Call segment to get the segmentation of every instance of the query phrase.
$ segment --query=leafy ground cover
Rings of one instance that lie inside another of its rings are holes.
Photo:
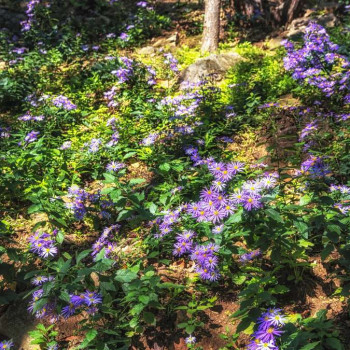
[[[1,313],[22,299],[38,321],[30,336],[41,349],[269,349],[347,349],[349,342],[349,313],[348,308],[350,251],[349,232],[349,112],[350,94],[348,17],[345,13],[340,26],[328,31],[316,23],[309,24],[302,37],[274,50],[268,50],[247,42],[235,43],[234,50],[246,59],[233,67],[221,83],[208,79],[179,88],[177,78],[180,71],[200,56],[197,47],[163,48],[146,57],[138,53],[138,47],[165,30],[174,30],[168,3],[153,6],[146,2],[101,1],[96,15],[86,2],[73,3],[66,7],[55,1],[48,3],[32,0],[27,5],[26,18],[17,37],[7,30],[1,34],[2,68],[0,76],[1,122],[0,126],[1,164],[0,194],[1,198]],[[181,23],[188,23],[183,32],[189,36],[198,34],[197,18],[192,23],[185,7],[180,3],[172,15]],[[5,337],[0,344],[5,349],[19,347]],[[230,41],[221,48],[230,47]]]

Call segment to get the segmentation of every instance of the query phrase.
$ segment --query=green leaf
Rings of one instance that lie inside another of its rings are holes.
[[[76,348],[78,349],[82,349],[86,348],[91,341],[95,339],[98,333],[97,330],[93,329],[91,329],[86,333],[84,341]]]
[[[105,179],[105,183],[109,184],[110,183],[114,183],[116,179],[117,178],[113,175],[109,173],[104,173],[103,175]]]
[[[304,196],[300,198],[300,205],[303,206],[304,206],[310,203],[312,199],[311,198],[309,195],[304,195]]]
[[[43,306],[47,304],[49,300],[47,299],[49,298],[43,298],[39,299],[39,300],[35,302],[33,309],[33,313],[34,313],[39,310],[43,308]]]
[[[301,348],[300,350],[309,350],[314,349],[319,343],[320,345],[320,341],[316,341],[318,342],[314,342],[306,345]]]
[[[143,318],[146,323],[151,324],[155,324],[155,317],[153,313],[149,312],[144,312],[143,314]]]
[[[42,205],[40,204],[35,204],[31,205],[28,209],[28,214],[37,213],[35,212],[40,212],[42,209]]]
[[[100,286],[102,290],[103,289],[107,291],[116,291],[116,289],[113,283],[111,282],[100,282]]]
[[[152,202],[151,204],[150,202],[149,209],[150,213],[154,215],[157,211],[158,208],[156,204]]]
[[[187,325],[185,329],[188,334],[191,334],[195,331],[196,327],[195,325]]]
[[[128,283],[134,280],[138,277],[136,272],[131,271],[127,269],[121,269],[123,270],[118,270],[116,275],[115,280],[116,280],[123,283]]]
[[[308,239],[308,226],[305,222],[298,220],[294,220],[293,222],[294,226],[298,229],[299,233],[301,234],[303,238]]]
[[[65,235],[64,234],[61,230],[59,230],[56,237],[56,241],[60,244],[62,244],[64,240]]]
[[[131,210],[122,210],[119,214],[117,220],[117,221],[121,221],[126,219],[130,217],[131,216],[133,211]]]
[[[127,159],[135,155],[137,152],[129,152],[125,154],[123,158],[123,159]]]
[[[76,258],[76,264],[79,264],[81,260],[85,258],[85,257],[89,255],[92,250],[90,249],[86,250],[85,250],[79,253]]]
[[[59,298],[64,301],[68,303],[70,303],[70,296],[68,292],[64,291],[63,290],[60,294]]]
[[[136,179],[132,179],[129,181],[129,185],[132,186],[140,184],[145,182],[146,180],[142,178],[134,178]]]
[[[247,277],[243,275],[237,275],[233,277],[232,280],[235,284],[240,285],[241,285],[246,281]]]
[[[142,302],[144,304],[148,304],[149,300],[150,300],[149,296],[145,295],[140,295],[142,296],[138,296],[140,297],[138,298],[140,302]]]
[[[344,348],[342,344],[339,340],[339,339],[331,337],[332,338],[327,338],[326,340],[326,344],[330,346],[332,349],[339,350],[343,350]]]
[[[160,165],[159,168],[161,171],[168,172],[171,168],[171,167],[168,163],[164,163]]]
[[[265,210],[265,213],[274,220],[278,222],[283,222],[283,219],[277,211],[271,208]]]
[[[226,222],[226,224],[237,223],[241,221],[242,219],[242,217],[243,209],[241,209],[235,213],[229,217],[229,218]]]

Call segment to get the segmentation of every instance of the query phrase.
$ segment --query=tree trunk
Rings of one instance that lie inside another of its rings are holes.
[[[205,10],[204,27],[201,52],[213,52],[217,50],[218,46],[220,30],[220,6],[221,0],[205,0]]]
[[[247,24],[250,22],[246,20],[250,20],[252,25],[253,25],[256,20],[260,18],[259,22],[263,21],[266,25],[274,27],[278,27],[283,26],[291,22],[298,14],[300,10],[302,4],[302,0],[231,0],[231,7],[236,13],[244,16]]]

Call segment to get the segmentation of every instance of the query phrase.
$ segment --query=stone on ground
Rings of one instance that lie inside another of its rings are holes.
[[[186,82],[193,83],[197,83],[209,77],[213,77],[214,80],[221,80],[224,76],[227,71],[235,65],[243,60],[243,57],[236,53],[224,53],[222,54],[212,54],[208,57],[199,59],[181,72],[179,78],[179,84],[185,86]]]

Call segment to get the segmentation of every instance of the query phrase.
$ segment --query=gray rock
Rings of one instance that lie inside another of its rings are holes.
[[[188,82],[191,83],[197,83],[210,76],[217,80],[221,80],[224,76],[227,71],[239,62],[244,61],[243,57],[236,53],[225,53],[223,54],[213,54],[205,58],[199,59],[194,63],[182,71],[180,74],[178,82],[183,85]]]
[[[273,50],[274,50],[282,46],[282,41],[285,40],[281,37],[274,37],[276,38],[271,38],[267,43],[267,45],[268,49]]]
[[[144,55],[154,55],[156,53],[156,49],[152,46],[148,46],[141,48],[138,52],[139,54]]]
[[[12,339],[15,345],[15,349],[22,350],[37,350],[41,348],[37,345],[31,345],[31,339],[28,333],[29,331],[33,330],[38,322],[35,319],[27,310],[27,303],[19,301],[14,305],[10,305],[7,309],[5,313],[0,317],[0,333],[7,338]]]
[[[157,47],[155,48],[162,47],[174,47],[178,45],[179,41],[179,35],[177,32],[168,38],[162,38],[156,41],[153,45],[153,47]]]

